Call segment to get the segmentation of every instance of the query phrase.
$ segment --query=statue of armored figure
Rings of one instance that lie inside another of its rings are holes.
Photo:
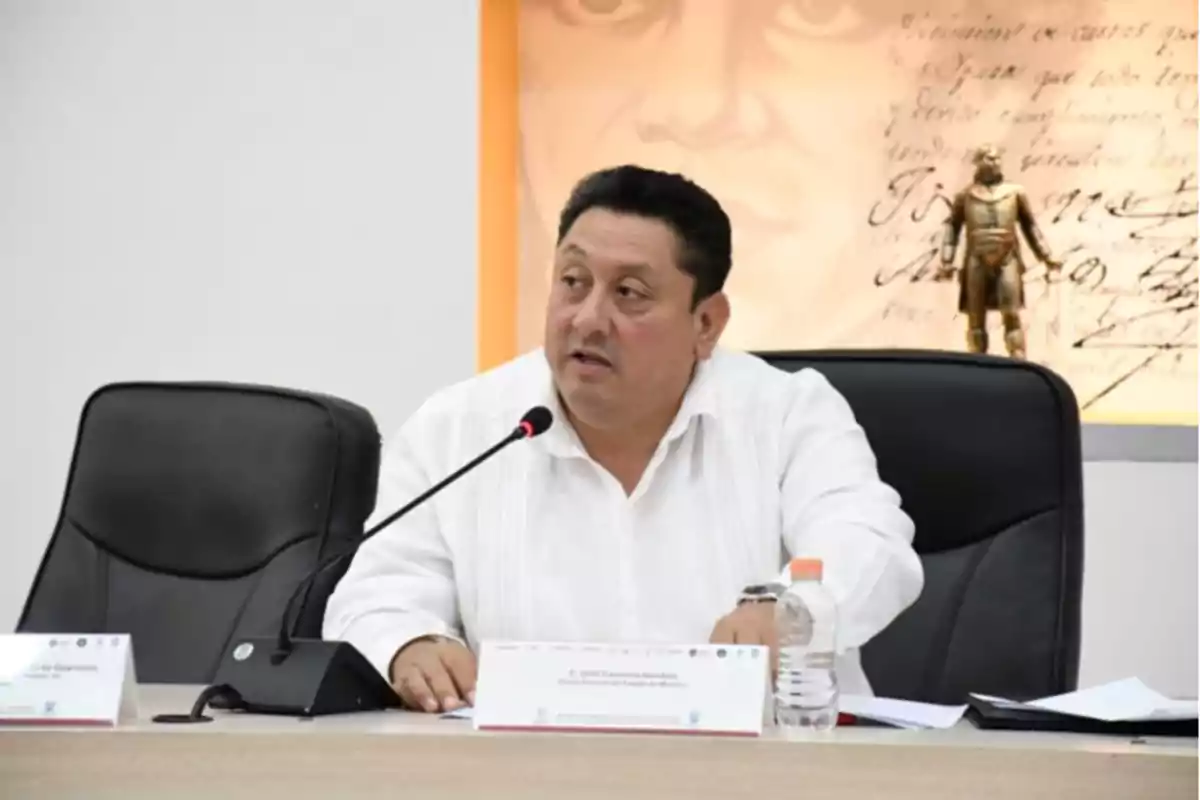
[[[1035,256],[1050,270],[1061,270],[1061,262],[1053,257],[1036,223],[1023,187],[1003,180],[999,151],[990,145],[977,148],[973,159],[975,170],[974,182],[955,195],[950,217],[945,224],[938,280],[950,280],[954,275],[954,261],[961,230],[966,229],[966,245],[962,267],[959,273],[959,311],[967,313],[967,343],[969,352],[988,353],[987,311],[999,311],[1004,325],[1006,349],[1011,357],[1026,358],[1026,343],[1020,313],[1025,306],[1023,279],[1025,269],[1017,234],[1019,226]]]

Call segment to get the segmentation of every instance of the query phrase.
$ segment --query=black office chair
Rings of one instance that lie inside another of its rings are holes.
[[[915,546],[925,568],[925,585],[919,600],[863,649],[864,668],[877,694],[937,703],[962,703],[969,691],[1014,698],[1031,698],[1075,690],[1078,670],[1083,557],[1082,466],[1078,404],[1068,385],[1052,371],[1031,363],[996,357],[937,352],[885,351],[760,352],[766,361],[789,372],[811,367],[822,373],[849,401],[875,452],[882,478],[897,490],[916,527]]]
[[[341,399],[282,389],[229,384],[130,383],[109,385],[92,394],[84,407],[59,519],[18,623],[19,632],[131,633],[138,679],[144,682],[208,684],[231,638],[276,635],[285,603],[297,584],[322,561],[348,549],[359,537],[375,502],[381,441],[369,412]],[[319,637],[324,601],[339,575],[329,573],[327,582],[311,588],[298,613],[300,635]]]

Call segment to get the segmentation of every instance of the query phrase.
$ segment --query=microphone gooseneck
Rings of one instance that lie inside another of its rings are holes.
[[[352,557],[359,547],[367,540],[435,495],[483,462],[514,442],[538,436],[550,428],[553,422],[553,413],[544,406],[536,406],[526,412],[516,427],[508,435],[454,472],[369,529],[356,541],[351,549],[325,561],[297,585],[284,607],[275,651],[271,657],[272,663],[279,664],[293,651],[294,625],[299,623],[298,614],[294,624],[289,624],[294,606],[308,591],[317,579]]]

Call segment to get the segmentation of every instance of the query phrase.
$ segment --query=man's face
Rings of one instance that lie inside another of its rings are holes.
[[[658,220],[594,207],[580,215],[557,248],[546,316],[545,351],[558,390],[572,414],[591,427],[606,428],[629,424],[680,401],[697,359],[710,356],[724,322],[725,298],[718,294],[692,308],[694,279],[678,267],[679,241],[671,227]]]

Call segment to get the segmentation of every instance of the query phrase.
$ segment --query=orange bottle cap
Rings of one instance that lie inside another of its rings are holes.
[[[820,581],[823,576],[823,562],[821,559],[809,558],[793,558],[789,563],[790,574],[793,581],[804,580],[813,580]]]

